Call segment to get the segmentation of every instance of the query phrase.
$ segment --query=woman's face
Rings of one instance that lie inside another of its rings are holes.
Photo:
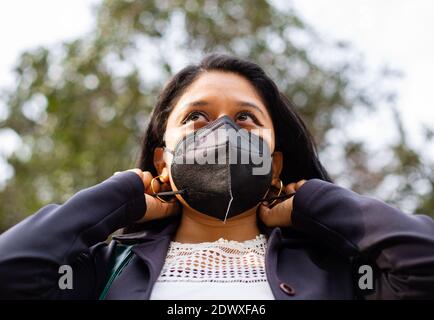
[[[242,128],[250,131],[256,129],[259,135],[268,130],[271,134],[263,134],[262,137],[269,145],[272,152],[274,149],[274,127],[270,116],[260,97],[250,82],[240,75],[233,73],[217,71],[203,73],[203,74],[187,88],[174,107],[168,119],[165,138],[166,145],[169,149],[174,150],[175,146],[185,135],[190,133],[225,115],[229,117]]]
[[[272,119],[257,91],[247,79],[235,73],[218,71],[204,72],[189,86],[178,100],[168,118],[165,137],[165,144],[168,149],[174,150],[178,142],[188,134],[225,115],[229,117],[242,128],[260,135],[268,144],[272,154],[275,146],[275,137]],[[154,155],[154,162],[164,182],[170,180],[171,190],[176,190],[170,175],[170,165],[171,159],[168,159],[168,153],[164,153],[161,148],[157,148]],[[272,168],[274,178],[280,174],[281,161],[281,153],[278,157],[274,156]],[[182,198],[178,197],[181,202],[186,205]],[[280,163],[276,165],[276,161]]]

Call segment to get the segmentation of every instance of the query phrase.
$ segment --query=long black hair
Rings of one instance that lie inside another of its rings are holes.
[[[206,56],[199,64],[189,65],[174,75],[166,84],[160,93],[158,99],[151,116],[149,124],[143,138],[141,152],[138,167],[145,171],[149,171],[155,176],[157,172],[153,162],[155,148],[164,146],[163,136],[166,130],[167,120],[177,101],[185,91],[203,72],[216,70],[235,73],[244,77],[253,85],[262,99],[272,119],[275,131],[275,150],[283,153],[283,166],[280,178],[286,184],[304,179],[316,178],[332,182],[327,172],[319,161],[316,147],[313,138],[300,117],[296,112],[293,104],[285,95],[281,93],[272,79],[268,77],[262,68],[255,63],[225,54],[218,54],[214,53]]]

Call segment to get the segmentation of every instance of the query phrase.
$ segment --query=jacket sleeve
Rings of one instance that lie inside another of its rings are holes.
[[[352,191],[318,179],[311,179],[298,189],[293,201],[292,223],[294,227],[327,244],[338,250],[343,254],[354,257],[362,255],[374,263],[376,280],[374,291],[365,298],[372,299],[434,298],[434,220],[425,215],[415,214],[406,214],[375,198],[360,195]]]
[[[46,206],[0,235],[0,298],[7,299],[66,299],[75,298],[82,299],[95,298],[96,292],[101,274],[99,269],[104,258],[104,248],[108,247],[104,242],[111,233],[141,218],[145,212],[146,208],[143,184],[139,176],[132,172],[124,172],[111,177],[97,185],[80,191],[62,205],[53,204]],[[63,265],[68,265],[72,267],[73,289],[63,289],[59,288],[59,280],[63,273],[58,270]]]

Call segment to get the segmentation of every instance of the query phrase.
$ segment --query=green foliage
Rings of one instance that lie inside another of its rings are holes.
[[[22,139],[22,148],[7,159],[16,172],[0,195],[0,230],[4,230],[47,203],[66,201],[73,193],[102,181],[114,172],[134,167],[138,154],[140,139],[159,90],[168,77],[187,62],[197,62],[205,52],[226,52],[250,59],[263,66],[284,93],[294,101],[317,141],[321,154],[327,154],[326,160],[342,163],[342,168],[332,171],[333,178],[349,181],[349,187],[358,192],[374,194],[377,189],[392,178],[402,182],[386,200],[397,205],[410,201],[419,205],[419,210],[427,213],[434,212],[432,167],[407,145],[398,114],[395,118],[401,139],[385,149],[392,160],[378,168],[370,167],[370,160],[375,157],[366,147],[364,142],[345,139],[337,146],[330,133],[345,135],[343,127],[353,120],[355,110],[374,112],[377,104],[390,98],[390,93],[381,90],[381,85],[363,87],[358,80],[365,73],[363,65],[353,53],[353,49],[346,43],[324,43],[311,27],[305,24],[292,9],[278,10],[267,1],[229,1],[181,0],[129,1],[107,0],[97,8],[97,21],[93,31],[79,39],[48,48],[38,48],[22,54],[15,70],[17,80],[14,90],[4,95],[9,109],[9,117],[0,123],[1,127],[13,129]],[[421,178],[430,186],[424,194],[420,194],[416,185]]]

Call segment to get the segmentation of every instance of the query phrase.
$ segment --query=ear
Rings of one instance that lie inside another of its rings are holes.
[[[278,187],[280,183],[279,181],[281,179],[279,178],[282,170],[283,164],[283,156],[282,152],[278,151],[275,151],[273,154],[272,168],[272,185],[276,186]]]
[[[164,182],[162,183],[167,183],[169,180],[169,173],[166,162],[164,159],[164,149],[160,147],[156,147],[154,151],[154,155],[153,159],[154,165],[157,171],[160,176],[160,181]]]

